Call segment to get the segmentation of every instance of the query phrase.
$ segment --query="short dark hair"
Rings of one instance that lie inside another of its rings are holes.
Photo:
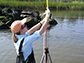
[[[20,31],[14,34],[19,35],[20,35]]]

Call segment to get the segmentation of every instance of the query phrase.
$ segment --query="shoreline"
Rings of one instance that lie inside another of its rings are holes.
[[[36,1],[32,2],[22,1],[0,1],[0,8],[5,8],[6,7],[14,9],[23,9],[21,10],[25,9],[36,10],[45,10],[46,8],[46,2],[41,1],[37,2]],[[80,3],[59,3],[53,2],[49,2],[49,9],[52,10],[65,10],[76,11],[80,11],[78,10],[83,11],[84,11],[84,2],[82,3],[78,2]],[[10,6],[10,4],[11,4],[11,5]]]

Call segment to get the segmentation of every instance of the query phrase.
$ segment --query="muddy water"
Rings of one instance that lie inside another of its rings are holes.
[[[53,13],[53,17],[57,20],[58,24],[50,29],[49,31],[48,29],[48,44],[49,50],[53,63],[84,63],[84,17],[83,19],[84,15],[82,13],[76,12],[78,13],[73,12],[69,12],[71,14],[66,13],[62,11],[60,13],[58,12],[54,12],[56,11],[52,12]],[[10,30],[0,30],[0,63],[15,63],[15,60],[16,54],[15,50],[11,37],[12,34]],[[33,45],[34,45],[34,50],[36,61],[38,63],[40,63],[41,58],[43,54],[43,36],[40,37],[42,38],[40,38],[36,41],[35,42]],[[61,14],[64,13],[63,15]],[[76,14],[73,14],[74,13]]]

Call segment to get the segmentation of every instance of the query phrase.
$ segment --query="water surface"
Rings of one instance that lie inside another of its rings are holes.
[[[80,11],[75,11],[77,12],[73,11],[74,12],[66,11],[52,11],[53,16],[52,14],[52,16],[57,20],[58,24],[50,29],[49,31],[48,29],[48,44],[49,50],[53,63],[84,63],[84,14],[83,14],[84,12],[82,11],[78,12]],[[11,36],[12,36],[12,34],[10,30],[0,30],[0,63],[15,63],[16,55],[15,49],[13,44]],[[43,54],[43,36],[42,36],[33,44],[34,46],[34,50],[36,61],[38,63],[40,63],[41,58]]]

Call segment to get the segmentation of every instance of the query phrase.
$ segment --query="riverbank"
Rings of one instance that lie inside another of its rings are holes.
[[[0,26],[0,30],[3,29],[9,29],[13,21],[18,20],[20,20],[26,17],[27,17],[27,18],[29,22],[25,23],[27,26],[28,24],[27,28],[30,28],[41,21],[42,20],[44,16],[42,15],[45,13],[40,13],[39,11],[35,11],[25,10],[19,10],[7,8],[2,8],[4,9],[0,9],[0,21],[1,25]],[[53,18],[52,17],[49,21],[49,25],[48,28],[51,28],[52,24],[53,26],[57,24],[57,21]]]
[[[46,2],[41,1],[37,2],[36,1],[34,2],[20,1],[0,1],[0,7],[2,8],[7,7],[17,9],[26,9],[39,10],[44,10],[46,7]],[[82,10],[83,12],[84,8],[84,3],[59,3],[53,2],[49,2],[49,9],[52,10]]]

